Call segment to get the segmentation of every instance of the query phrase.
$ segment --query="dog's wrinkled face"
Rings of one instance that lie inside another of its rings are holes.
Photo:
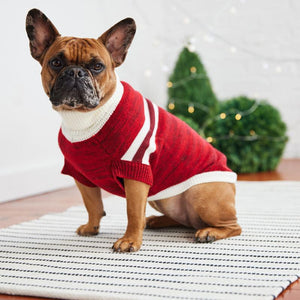
[[[74,108],[79,109],[92,109],[98,106],[101,100],[111,87],[107,85],[114,79],[113,65],[108,52],[105,47],[96,40],[89,39],[67,38],[58,37],[46,53],[42,67],[42,81],[46,92],[49,96],[52,103],[55,108],[59,108],[70,109]]]
[[[135,23],[133,19],[128,18],[116,24],[97,39],[66,37],[61,37],[57,30],[45,15],[36,8],[28,12],[26,23],[26,29],[30,43],[30,48],[32,56],[39,61],[42,66],[42,81],[45,92],[49,97],[54,109],[59,110],[65,109],[70,110],[74,109],[82,111],[86,111],[96,108],[103,103],[110,97],[114,90],[115,86],[115,79],[114,68],[120,65],[124,60],[136,30]]]

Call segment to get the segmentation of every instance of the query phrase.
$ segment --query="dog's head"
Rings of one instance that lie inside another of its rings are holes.
[[[109,99],[115,88],[115,77],[114,68],[122,64],[126,56],[129,47],[135,34],[136,28],[134,20],[130,18],[125,19],[116,24],[104,33],[98,39],[67,37],[62,37],[48,18],[40,11],[36,9],[32,9],[28,13],[26,20],[26,29],[30,44],[30,49],[32,57],[39,61],[42,67],[41,73],[43,86],[46,93],[49,97],[54,109],[59,110],[65,109],[70,110],[88,111],[96,108]]]

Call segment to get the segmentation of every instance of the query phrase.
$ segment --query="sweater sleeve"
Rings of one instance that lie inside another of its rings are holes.
[[[64,166],[61,172],[62,174],[71,176],[72,177],[76,180],[82,184],[87,186],[90,187],[95,187],[97,186],[90,181],[83,175],[79,172],[65,159]]]
[[[118,178],[123,178],[130,179],[143,182],[151,186],[153,185],[153,177],[151,167],[148,165],[137,162],[125,161],[122,160],[118,161],[114,161],[112,164],[112,169],[113,175],[116,181],[119,182]]]

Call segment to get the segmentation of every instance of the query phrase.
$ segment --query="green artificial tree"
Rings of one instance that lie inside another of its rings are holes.
[[[186,121],[186,118],[192,119],[193,123],[190,122],[196,130],[204,124],[206,120],[212,117],[216,113],[218,101],[211,87],[210,81],[197,53],[191,51],[186,47],[184,47],[180,54],[175,66],[175,68],[169,79],[168,86],[168,95],[169,99],[168,104],[168,110],[179,117]]]
[[[175,66],[174,70],[169,79],[168,86],[168,110],[177,116],[204,137],[218,149],[227,156],[229,168],[238,173],[250,173],[274,170],[278,165],[288,139],[286,135],[286,125],[282,120],[279,111],[265,101],[261,102],[242,96],[219,102],[214,93],[204,67],[196,53],[184,48],[180,54]]]
[[[288,139],[286,135],[286,125],[282,120],[279,111],[271,105],[264,101],[260,103],[253,99],[250,99],[244,96],[240,96],[220,103],[218,114],[216,117],[208,121],[204,129],[204,133],[208,141],[227,156],[228,164],[231,169],[239,173],[250,173],[273,170],[277,167]]]

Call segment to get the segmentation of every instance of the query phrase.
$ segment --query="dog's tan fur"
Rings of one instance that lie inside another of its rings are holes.
[[[235,207],[235,185],[228,183],[216,182],[196,185],[179,195],[169,198],[149,202],[149,204],[164,215],[159,217],[152,216],[145,219],[145,209],[150,186],[144,183],[124,178],[124,183],[127,205],[128,225],[124,236],[114,243],[113,247],[114,251],[137,251],[141,246],[144,227],[157,228],[182,225],[196,229],[195,240],[199,242],[209,242],[241,234],[241,228],[237,223]],[[48,65],[49,60],[59,53],[63,52],[68,64],[84,65],[94,58],[98,58],[103,61],[106,67],[104,71],[98,75],[93,76],[93,83],[100,100],[98,107],[108,101],[115,89],[116,83],[114,68],[120,65],[124,60],[135,32],[135,25],[133,19],[125,19],[111,28],[97,39],[85,39],[70,37],[61,37],[51,22],[39,10],[33,10],[28,13],[26,26],[30,42],[31,55],[42,64],[42,81],[45,92],[50,96],[50,91],[55,82],[57,75]],[[93,235],[98,233],[101,219],[105,214],[102,201],[100,188],[91,188],[76,181],[76,185],[80,191],[89,216],[88,223],[80,226],[77,230],[78,235]],[[62,105],[54,109],[75,109],[67,106]],[[78,108],[84,111],[86,108]]]

